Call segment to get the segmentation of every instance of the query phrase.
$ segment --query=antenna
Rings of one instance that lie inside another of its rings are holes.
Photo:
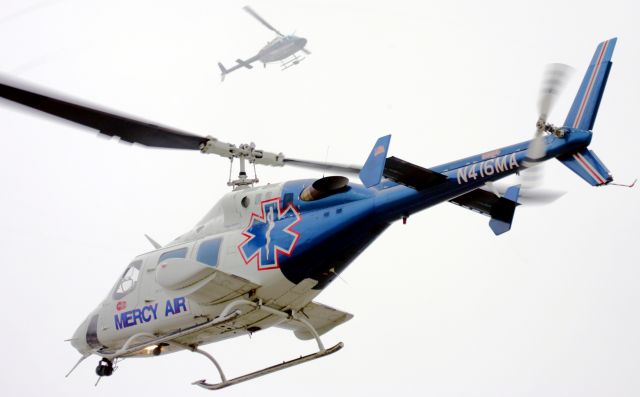
[[[330,145],[328,145],[326,150],[325,157],[325,166],[323,170],[323,175],[322,173],[323,178],[325,177],[326,167],[327,169],[328,163],[328,157],[329,153]]]

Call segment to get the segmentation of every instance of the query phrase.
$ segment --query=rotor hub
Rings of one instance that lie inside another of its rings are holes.
[[[563,137],[567,132],[565,128],[561,127],[557,127],[551,123],[547,123],[544,119],[540,118],[536,123],[537,135],[542,135],[546,132],[550,133],[558,137]]]

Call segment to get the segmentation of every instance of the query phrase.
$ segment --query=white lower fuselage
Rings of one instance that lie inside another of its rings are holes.
[[[295,285],[284,277],[279,269],[267,270],[259,269],[255,263],[246,263],[239,251],[239,247],[247,237],[243,233],[253,214],[260,214],[261,200],[279,197],[282,189],[281,183],[228,193],[193,229],[165,247],[136,257],[131,263],[137,270],[134,282],[119,280],[106,298],[87,318],[76,331],[72,340],[73,346],[83,354],[101,347],[107,347],[111,350],[121,348],[131,336],[146,334],[158,336],[203,323],[218,316],[230,301],[224,301],[212,305],[199,303],[181,294],[184,290],[170,291],[158,284],[156,274],[165,259],[177,255],[194,261],[202,259],[203,246],[207,241],[220,240],[215,269],[247,280],[259,286],[252,297],[267,302],[288,302],[295,298],[295,302],[289,306],[294,309],[303,307],[317,296],[320,291]],[[212,328],[180,338],[180,344],[205,344],[267,328],[282,322],[281,318],[256,311],[228,325],[227,329]],[[273,213],[268,213],[266,217],[267,233],[273,229]],[[179,349],[175,345],[164,347],[162,354]],[[152,356],[151,351],[141,350],[136,356]],[[249,203],[245,209],[242,203],[243,197],[248,197]],[[145,341],[143,337],[135,342]],[[296,286],[295,294],[291,291]]]

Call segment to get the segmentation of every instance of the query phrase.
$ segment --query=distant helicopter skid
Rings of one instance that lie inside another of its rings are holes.
[[[243,8],[246,11],[269,29],[276,33],[278,37],[271,41],[254,56],[245,60],[239,59],[235,60],[237,64],[228,69],[219,61],[218,65],[221,71],[221,80],[224,81],[226,75],[238,69],[242,68],[253,69],[252,63],[259,61],[266,67],[267,63],[271,63],[283,61],[282,71],[299,63],[303,58],[298,58],[296,54],[301,51],[308,55],[312,53],[304,47],[307,45],[307,39],[293,35],[284,35],[267,22],[253,10],[248,5]]]
[[[281,62],[281,70],[285,70],[293,66],[297,65],[305,59],[307,58],[303,57],[298,57],[296,53],[293,56]]]

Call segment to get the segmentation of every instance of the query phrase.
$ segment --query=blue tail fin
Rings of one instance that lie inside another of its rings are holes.
[[[614,48],[618,38],[613,38],[599,44],[594,54],[566,120],[563,126],[577,129],[586,130],[592,130],[593,126],[611,67],[612,63],[611,60]]]
[[[587,131],[591,131],[593,127],[612,64],[611,59],[618,38],[614,38],[603,42],[598,45],[564,124],[565,127]],[[559,157],[557,159],[592,186],[599,186],[611,183],[613,179],[608,169],[593,152],[585,147],[574,152]]]
[[[383,173],[385,165],[387,153],[391,137],[391,135],[387,135],[378,139],[376,143],[371,151],[369,156],[359,174],[360,179],[365,187],[369,187],[374,186],[380,183]]]
[[[508,188],[503,196],[499,198],[497,202],[491,207],[490,214],[491,217],[489,225],[495,235],[500,235],[510,230],[513,220],[515,208],[518,204],[517,202],[520,190],[520,185],[516,185]]]

